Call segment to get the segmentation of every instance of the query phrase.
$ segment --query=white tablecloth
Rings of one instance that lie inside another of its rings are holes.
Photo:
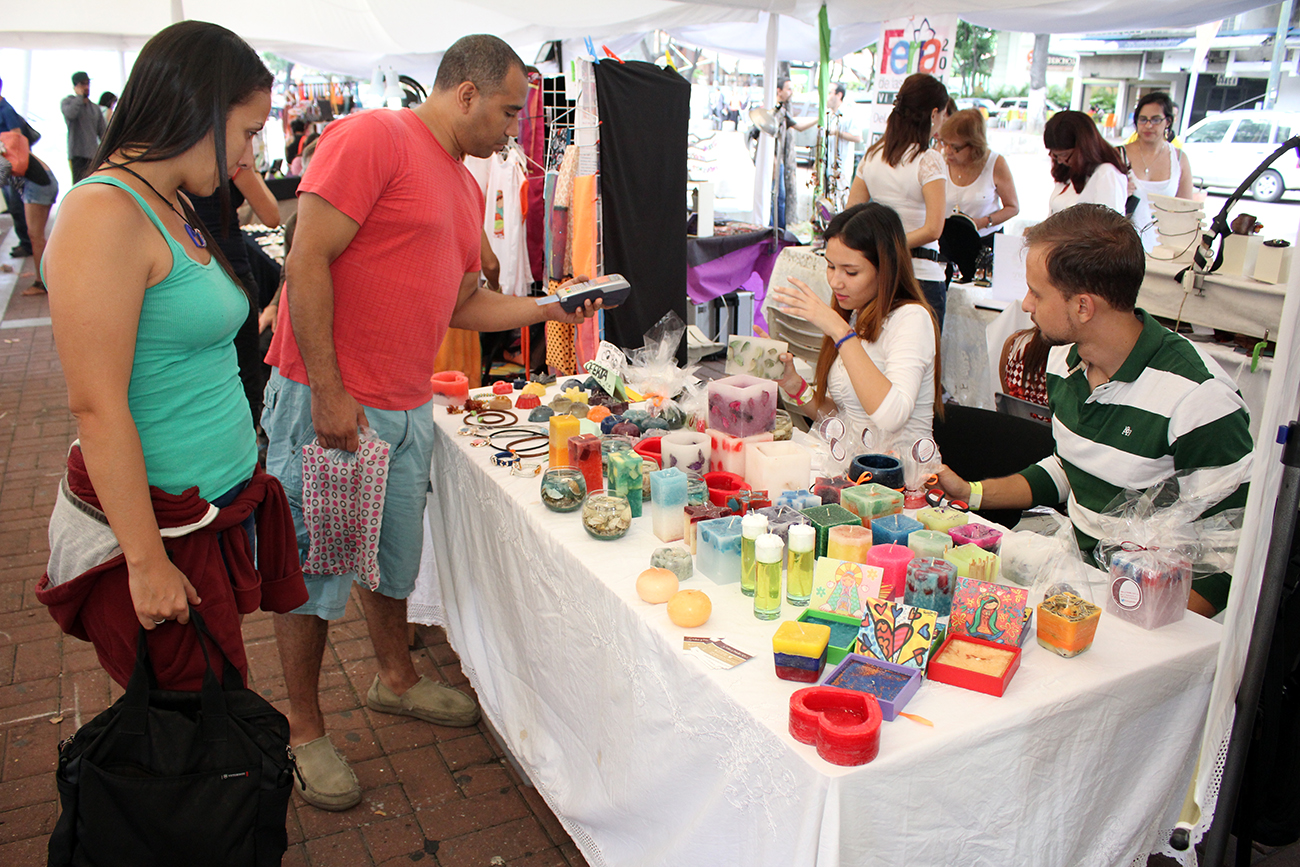
[[[622,541],[602,542],[587,537],[577,513],[554,514],[540,504],[537,480],[513,477],[455,433],[459,421],[439,409],[423,570],[410,609],[413,620],[443,622],[486,714],[592,865],[781,865],[1126,865],[1153,845],[1158,827],[1170,828],[1189,782],[1222,628],[1195,615],[1151,633],[1104,614],[1093,649],[1076,659],[1061,659],[1028,640],[1020,669],[1002,699],[928,682],[906,708],[935,722],[932,729],[904,719],[883,725],[879,758],[857,769],[832,766],[787,734],[788,696],[800,686],[774,677],[770,639],[777,624],[757,621],[737,585],[721,587],[698,575],[683,584],[709,593],[714,615],[705,626],[687,631],[671,625],[664,607],[644,604],[633,586],[657,546],[647,511]],[[732,671],[707,671],[680,650],[684,634],[724,636],[756,656]],[[782,618],[796,618],[800,610],[785,606]]]

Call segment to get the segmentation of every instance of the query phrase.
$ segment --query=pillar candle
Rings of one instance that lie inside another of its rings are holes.
[[[787,601],[794,606],[808,606],[812,588],[816,540],[816,529],[810,524],[794,524],[789,527],[788,536]]]
[[[745,437],[759,433],[771,433],[775,426],[775,413],[777,406],[777,386],[774,381],[747,375],[735,375],[710,382],[707,386],[707,394],[709,427],[722,433],[736,437]]]
[[[634,518],[640,517],[643,512],[643,485],[644,459],[629,448],[625,448],[610,453],[610,485],[611,489],[627,498]]]
[[[573,465],[570,459],[568,446],[570,438],[579,435],[579,420],[572,416],[567,414],[552,415],[549,421],[549,463],[551,467]],[[597,484],[593,489],[590,485],[588,490],[601,489],[601,485]]]
[[[904,545],[885,543],[874,545],[867,553],[866,564],[880,567],[884,573],[881,584],[880,599],[893,599],[902,595],[905,585],[907,567],[914,557],[913,552]]]
[[[895,544],[906,547],[908,538],[914,531],[924,529],[920,522],[901,514],[894,514],[873,519],[871,527],[873,534],[874,544]]]
[[[810,490],[814,494],[819,496],[823,505],[836,504],[842,504],[842,490],[852,487],[853,483],[845,476],[837,476],[835,477],[817,477]]]
[[[826,556],[826,552],[830,527],[850,524],[861,526],[858,517],[839,504],[828,504],[805,509],[802,513],[806,516],[816,529],[817,541],[816,552],[818,557]]]
[[[857,525],[844,525],[829,528],[826,556],[833,559],[862,563],[866,563],[866,555],[873,543],[873,534],[871,529]]]
[[[766,532],[755,541],[755,569],[754,616],[761,620],[774,620],[780,616],[781,602],[781,564],[784,546],[778,536]]]
[[[859,516],[864,526],[869,526],[874,519],[894,514],[901,514],[903,510],[903,495],[899,492],[874,483],[868,483],[845,489],[841,497],[841,504]]]
[[[731,511],[725,507],[720,507],[707,502],[699,505],[689,504],[683,509],[683,526],[684,538],[692,555],[697,554],[698,525],[701,521],[710,520],[721,517],[727,517],[731,515]]]
[[[767,533],[768,522],[766,517],[756,512],[751,512],[743,516],[741,524],[742,533],[741,552],[741,590],[744,595],[751,596],[755,595],[755,579],[756,571],[755,546],[758,538]]]
[[[788,548],[788,532],[791,527],[798,524],[807,524],[808,520],[802,513],[797,510],[779,504],[761,508],[756,511],[768,518],[768,532],[777,535]]]
[[[907,546],[913,550],[917,557],[928,558],[942,558],[953,546],[953,541],[947,533],[926,529],[920,529],[912,532],[908,537]]]
[[[964,544],[950,550],[944,557],[956,567],[958,576],[982,581],[995,582],[999,573],[1000,561],[999,555],[985,550],[974,544]]]
[[[683,538],[683,526],[682,513],[687,504],[686,475],[676,467],[656,471],[650,474],[652,494],[651,516],[653,533],[662,541],[669,542]]]
[[[1002,537],[1002,533],[994,528],[983,524],[971,522],[963,525],[953,527],[948,531],[955,547],[966,544],[973,544],[985,550],[999,555]]]
[[[921,522],[926,529],[946,533],[952,528],[966,524],[969,519],[968,513],[945,506],[939,507],[928,507],[920,509],[916,514],[916,518]]]
[[[715,583],[726,584],[739,582],[741,570],[741,518],[733,516],[702,521],[697,526],[698,539],[696,569]]]
[[[794,491],[784,491],[776,496],[774,504],[788,507],[797,510],[801,510],[822,504],[820,497],[812,494],[808,489]]]
[[[568,445],[569,463],[578,467],[583,474],[589,491],[598,490],[603,487],[603,479],[600,437],[589,434],[581,434],[569,438]]]
[[[746,444],[745,467],[745,478],[754,489],[766,490],[773,495],[787,491],[803,489],[807,487],[811,474],[812,454],[804,447],[792,442],[757,442]]]
[[[711,444],[710,459],[710,470],[729,472],[744,477],[746,473],[746,447],[752,443],[773,441],[771,432],[753,434],[748,437],[736,437],[710,428],[705,432],[709,435]]]
[[[710,471],[711,438],[706,434],[685,430],[677,430],[664,435],[661,440],[662,465],[666,467],[680,466],[683,471],[689,470],[702,474]]]
[[[948,617],[951,613],[952,593],[957,577],[956,567],[945,559],[917,557],[908,564],[904,597],[905,604],[936,611],[939,617]]]

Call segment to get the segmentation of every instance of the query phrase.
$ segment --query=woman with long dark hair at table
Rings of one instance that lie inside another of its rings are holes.
[[[876,202],[852,206],[834,217],[825,231],[827,280],[834,296],[827,305],[805,284],[792,278],[793,287],[774,288],[780,310],[802,317],[825,333],[812,387],[794,370],[792,355],[784,354],[785,369],[779,384],[800,411],[809,415],[837,413],[857,436],[872,428],[886,444],[897,443],[907,447],[920,438],[931,436],[935,415],[943,416],[940,382],[939,334],[936,320],[912,272],[912,260],[901,221],[894,210]]]
[[[253,428],[240,382],[232,338],[249,312],[249,299],[186,196],[227,195],[228,178],[239,167],[252,165],[252,140],[269,115],[273,77],[253,50],[234,33],[215,25],[188,20],[160,31],[143,47],[86,178],[67,192],[43,262],[54,334],[79,432],[50,522],[51,560],[37,593],[66,632],[91,640],[108,674],[124,684],[134,666],[139,628],[149,631],[150,656],[160,687],[196,691],[206,670],[195,630],[183,628],[192,607],[201,612],[222,653],[243,673],[247,668],[239,616],[259,607],[288,611],[306,600],[287,503],[279,483],[258,469]],[[254,516],[259,548],[254,560]]]

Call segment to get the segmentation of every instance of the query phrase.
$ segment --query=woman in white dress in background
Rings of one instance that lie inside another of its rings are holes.
[[[986,246],[992,247],[991,236],[1000,230],[1000,226],[1019,214],[1018,194],[1006,158],[989,150],[986,137],[984,116],[976,109],[967,109],[955,113],[946,120],[939,133],[939,139],[948,168],[947,203],[950,212],[961,212],[973,220]]]
[[[1148,253],[1159,242],[1153,222],[1151,196],[1158,195],[1190,199],[1193,195],[1192,171],[1187,155],[1173,143],[1174,131],[1173,126],[1177,107],[1165,92],[1152,92],[1142,97],[1136,105],[1133,117],[1136,130],[1135,138],[1120,148],[1129,166],[1133,193],[1139,197],[1139,203],[1133,217]]]

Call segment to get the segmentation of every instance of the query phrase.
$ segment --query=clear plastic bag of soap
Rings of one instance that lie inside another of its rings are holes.
[[[1193,579],[1221,572],[1232,572],[1244,510],[1236,507],[1203,518],[1204,513],[1235,490],[1241,478],[1223,478],[1212,488],[1203,484],[1204,474],[1180,473],[1144,491],[1123,490],[1099,517],[1104,531],[1093,554],[1097,562],[1112,579],[1106,599],[1107,610],[1149,629],[1179,620],[1183,616]]]
[[[390,446],[368,427],[361,432],[357,452],[323,448],[316,440],[303,447],[303,520],[309,535],[309,552],[302,569],[308,573],[333,575],[355,573],[374,590],[379,584],[378,544],[389,466]]]
[[[644,335],[644,345],[627,353],[626,380],[631,387],[645,397],[647,411],[656,416],[666,416],[681,412],[684,419],[685,413],[679,401],[690,384],[698,387],[698,379],[693,375],[698,366],[678,367],[676,354],[685,334],[686,325],[674,311],[670,311]]]
[[[1046,513],[1056,520],[1056,530],[1050,534],[1027,531],[1010,531],[1003,535],[1001,553],[1001,575],[1011,581],[1030,588],[1029,603],[1034,608],[1047,598],[1068,592],[1091,604],[1099,604],[1108,590],[1109,576],[1081,555],[1072,525],[1066,516],[1052,510]]]

